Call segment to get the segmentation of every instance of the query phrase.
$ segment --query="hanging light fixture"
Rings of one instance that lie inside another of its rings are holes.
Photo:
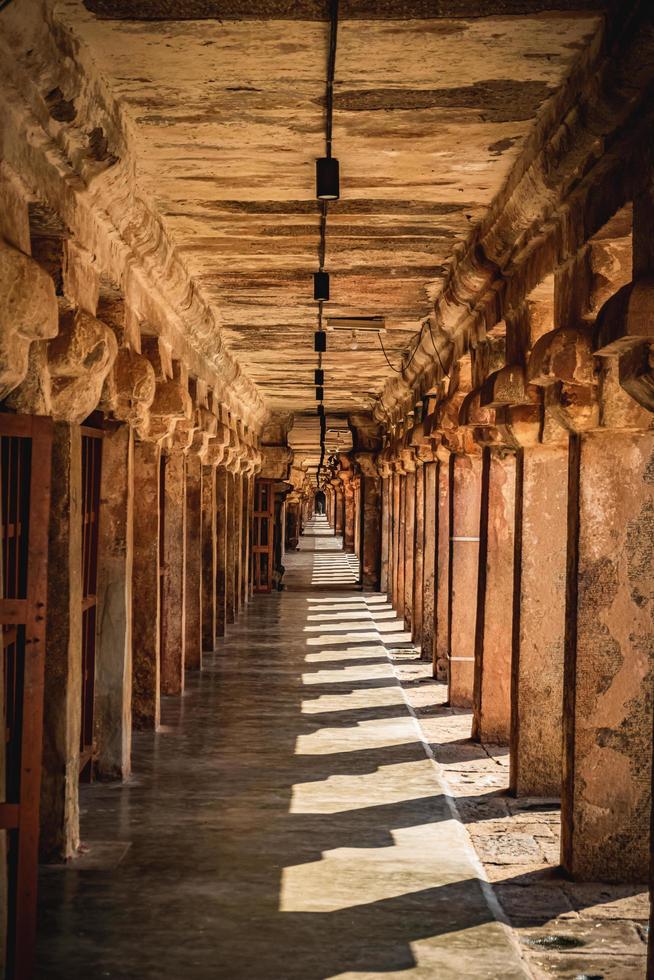
[[[327,201],[339,199],[340,184],[339,173],[339,160],[333,157],[329,156],[316,159],[316,195],[319,200]]]
[[[324,386],[324,370],[319,368],[314,370],[314,384],[317,386]]]
[[[314,282],[314,301],[328,301],[330,297],[330,278],[328,272],[322,270],[313,274]]]
[[[321,402],[317,407],[317,415],[322,418],[324,418],[324,406]]]
[[[324,391],[323,387],[318,386],[317,388],[316,386],[316,400],[319,401],[323,401],[324,397]]]
[[[314,351],[320,353],[324,353],[327,349],[327,345],[326,334],[324,330],[319,330],[314,333]]]

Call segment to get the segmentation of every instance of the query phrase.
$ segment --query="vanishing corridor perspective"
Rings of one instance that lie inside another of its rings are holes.
[[[654,675],[654,5],[646,0],[0,0],[0,705],[0,980],[369,980],[373,978],[654,980],[651,922]]]

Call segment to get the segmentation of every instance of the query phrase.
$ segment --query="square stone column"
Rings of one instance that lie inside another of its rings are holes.
[[[185,665],[187,669],[202,669],[202,463],[197,455],[189,454],[187,458],[186,473],[186,592],[185,615],[186,622]]]
[[[215,493],[215,467],[211,465],[202,465],[202,561],[201,584],[202,632],[202,652],[213,652],[215,647],[216,627],[216,516]]]
[[[132,711],[134,727],[138,729],[157,729],[160,716],[160,625],[159,528],[160,446],[155,443],[137,441],[135,448],[134,503],[133,615],[133,650]]]
[[[404,621],[405,611],[405,545],[406,535],[405,531],[406,525],[405,507],[406,491],[406,475],[402,473],[399,477],[399,496],[397,542],[397,555],[396,596],[395,608],[399,619]]]
[[[344,492],[344,549],[346,553],[354,553],[355,549],[355,492],[351,482],[351,480]]]
[[[134,472],[134,435],[130,425],[121,425],[113,431],[106,430],[103,438],[98,549],[97,602],[98,627],[95,672],[95,710],[96,751],[95,770],[98,779],[126,779],[131,770],[132,702],[132,591]]]
[[[514,576],[514,541],[516,458],[513,452],[485,447],[483,453],[482,498],[481,503],[479,569],[479,583],[477,601],[475,656],[473,737],[488,743],[509,744],[511,725],[511,676]]]
[[[517,461],[515,540],[514,617],[512,669],[512,688],[510,782],[511,789],[518,796],[559,797],[561,787],[562,716],[568,463],[566,448],[536,446],[522,449]]]
[[[237,617],[242,607],[242,546],[243,524],[243,476],[237,472],[234,476],[234,537],[234,555],[235,567],[234,596],[235,614]]]
[[[161,643],[161,693],[167,695],[180,695],[184,690],[184,680],[186,631],[186,460],[183,453],[176,452],[167,456],[165,470],[163,548],[164,574]]]
[[[420,463],[416,467],[415,480],[415,505],[414,560],[412,639],[416,644],[422,643],[423,614],[424,563],[424,464]]]
[[[247,474],[242,475],[243,495],[243,510],[242,539],[242,585],[241,589],[242,605],[244,606],[248,603],[249,597],[249,579],[250,545],[251,495],[251,489],[252,480]]]
[[[576,878],[595,881],[634,882],[648,880],[652,755],[652,684],[654,660],[654,432],[621,432],[604,430],[573,437],[570,446],[570,483],[564,698],[564,774],[562,804],[562,864]]]
[[[392,519],[391,536],[391,603],[394,609],[398,610],[398,606],[399,551],[400,523],[400,475],[395,471],[391,477],[392,501],[391,521]]]
[[[478,571],[482,463],[481,456],[455,455],[452,464],[450,580],[450,636],[449,659],[449,701],[452,706],[471,707],[473,703],[474,664]]]
[[[450,559],[451,545],[450,536],[451,516],[450,509],[452,456],[440,461],[438,465],[437,482],[436,573],[434,664],[434,675],[438,680],[448,681],[450,631]]]
[[[415,519],[416,475],[414,470],[405,474],[404,481],[405,486],[404,501],[404,519],[403,524],[404,554],[404,593],[403,616],[406,630],[413,632],[413,598],[415,539]]]
[[[363,588],[370,591],[378,591],[380,587],[381,555],[381,506],[382,502],[381,481],[379,477],[367,475],[361,475],[362,540],[361,577]]]
[[[380,590],[384,593],[389,593],[391,543],[390,543],[392,520],[390,509],[391,504],[390,497],[391,479],[387,476],[382,479],[381,486],[382,490],[381,495],[381,553],[380,576]]]
[[[423,591],[422,629],[419,641],[421,645],[421,659],[433,662],[434,654],[435,628],[436,566],[437,520],[437,488],[438,462],[429,462],[424,464],[423,527]]]
[[[221,638],[225,635],[227,604],[227,593],[226,589],[227,575],[227,472],[221,465],[216,468],[216,618],[216,635]]]
[[[48,552],[48,583],[43,732],[43,748],[40,817],[40,854],[43,861],[61,861],[73,857],[79,845],[79,800],[78,796],[82,676],[82,534],[81,518],[82,484],[81,433],[79,425],[58,421],[53,427],[51,499]]]
[[[232,625],[235,621],[237,608],[235,595],[236,585],[236,542],[235,538],[237,525],[236,518],[236,481],[233,473],[227,471],[227,531],[226,582],[226,623]]]

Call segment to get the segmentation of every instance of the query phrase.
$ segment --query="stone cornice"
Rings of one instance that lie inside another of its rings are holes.
[[[482,222],[457,253],[430,318],[433,330],[424,330],[417,353],[402,378],[388,381],[373,411],[375,419],[385,425],[402,417],[432,386],[442,373],[432,345],[433,334],[446,370],[467,347],[471,332],[494,326],[508,311],[517,307],[532,288],[579,247],[596,229],[586,227],[584,211],[593,188],[603,183],[606,169],[620,160],[623,124],[632,118],[642,125],[649,113],[640,111],[646,106],[654,80],[654,27],[645,3],[635,3],[613,14],[612,22],[593,40],[562,88],[546,103],[521,155]],[[637,143],[633,133],[627,139]]]
[[[89,52],[74,41],[43,5],[33,0],[32,14],[7,10],[6,37],[12,37],[12,16],[24,33],[27,22],[33,21],[29,63],[4,41],[0,42],[0,74],[4,93],[0,103],[0,154],[22,178],[32,193],[56,208],[81,247],[93,255],[99,271],[121,285],[128,303],[136,314],[162,332],[165,324],[180,354],[188,353],[191,368],[203,373],[207,381],[221,390],[231,412],[259,432],[268,412],[257,387],[246,377],[223,343],[216,312],[199,294],[159,220],[139,194],[135,163],[130,154],[130,123],[98,78]],[[75,119],[62,124],[51,118],[43,96],[59,86],[74,101]],[[89,151],[89,133],[101,127],[111,155],[104,161],[97,161]]]

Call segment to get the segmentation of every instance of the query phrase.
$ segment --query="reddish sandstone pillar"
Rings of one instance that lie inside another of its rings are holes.
[[[451,508],[450,638],[449,657],[449,701],[452,706],[471,707],[473,702],[475,641],[481,490],[481,456],[457,454],[452,459]]]
[[[447,681],[448,675],[450,630],[450,554],[451,546],[450,537],[451,515],[450,500],[451,478],[451,458],[447,451],[440,449],[441,456],[439,460],[437,478],[437,499],[436,576],[434,660],[434,675],[438,680]]]
[[[249,595],[248,585],[249,579],[249,546],[250,524],[250,502],[251,480],[247,474],[242,475],[243,495],[242,547],[242,552],[241,573],[242,577],[241,594],[242,605],[244,606],[248,603]]]
[[[227,604],[227,528],[228,516],[227,487],[228,475],[223,466],[217,466],[216,473],[215,503],[216,507],[216,633],[219,638],[225,635]]]
[[[424,487],[423,508],[424,518],[423,551],[423,607],[422,630],[420,639],[421,649],[421,659],[433,662],[435,637],[436,562],[437,524],[437,489],[438,463],[434,461],[424,463]]]
[[[511,721],[511,670],[514,578],[513,574],[514,550],[516,458],[513,452],[485,447],[483,453],[482,497],[481,505],[479,571],[476,626],[473,737],[483,742],[509,744]]]
[[[237,471],[234,475],[235,498],[234,505],[234,559],[235,563],[234,578],[234,593],[235,615],[239,614],[243,605],[242,588],[243,563],[242,558],[243,514],[243,476]]]
[[[186,460],[182,452],[174,452],[167,457],[165,472],[164,497],[164,526],[163,533],[164,577],[161,639],[161,694],[176,695],[183,693],[184,681],[186,626],[185,596],[186,572]]]
[[[516,490],[514,626],[513,634],[510,786],[517,796],[559,797],[561,782],[563,667],[568,463],[566,448],[542,445],[524,448],[518,458]]]
[[[48,552],[47,646],[45,664],[44,716],[39,845],[42,861],[59,861],[71,858],[79,847],[79,804],[78,799],[82,669],[82,564],[81,521],[82,473],[80,427],[74,423],[56,422],[53,428],[51,501]]]
[[[202,621],[202,651],[211,652],[215,649],[216,625],[216,514],[215,491],[215,467],[211,465],[202,465],[202,476],[201,536],[202,544],[201,597]]]
[[[654,664],[654,594],[651,586],[654,563],[654,432],[595,431],[571,438],[564,702],[564,776],[562,802],[562,863],[575,878],[620,882],[648,880],[651,767],[652,699],[652,668]]]
[[[413,584],[413,605],[412,638],[418,644],[422,642],[423,613],[424,561],[424,464],[418,460],[415,475],[415,501],[414,505],[415,513],[414,547]]]
[[[391,505],[390,493],[391,481],[388,473],[382,478],[381,487],[381,551],[380,574],[380,590],[384,593],[389,593],[391,549],[392,518],[390,513]]]
[[[361,476],[362,543],[361,550],[361,580],[364,590],[378,591],[380,587],[381,559],[381,510],[382,502],[381,481],[378,476],[368,473]]]
[[[160,621],[159,514],[160,449],[158,444],[138,441],[135,448],[134,507],[133,613],[133,650],[132,711],[134,727],[138,729],[155,729],[159,726],[160,708]]]
[[[235,622],[237,609],[235,591],[236,593],[236,542],[235,538],[237,525],[236,516],[236,478],[232,472],[227,471],[227,529],[226,533],[227,541],[226,568],[226,621],[228,625]]]
[[[197,455],[189,454],[187,458],[186,483],[186,573],[185,634],[185,665],[187,669],[202,669],[202,600],[201,596],[202,584],[202,463]]]
[[[131,713],[132,683],[132,571],[133,549],[134,461],[134,435],[130,425],[120,425],[114,430],[105,430],[103,439],[98,550],[97,608],[98,624],[95,681],[95,727],[97,732],[95,771],[100,780],[125,779],[130,774],[132,719]]]
[[[351,479],[344,487],[344,550],[348,553],[354,553],[355,547],[355,494]]]
[[[405,473],[400,473],[399,478],[398,525],[397,538],[398,545],[397,554],[396,599],[395,607],[399,619],[404,621],[405,603],[405,513],[406,479]]]
[[[398,579],[399,531],[400,499],[400,474],[394,471],[391,476],[391,571],[390,580],[391,590],[390,601],[394,609],[398,609]]]
[[[412,458],[405,459],[404,465],[407,471],[405,476],[404,515],[403,535],[404,541],[404,608],[403,612],[405,628],[412,633],[413,627],[413,597],[415,541],[415,488],[416,482],[415,463]]]

